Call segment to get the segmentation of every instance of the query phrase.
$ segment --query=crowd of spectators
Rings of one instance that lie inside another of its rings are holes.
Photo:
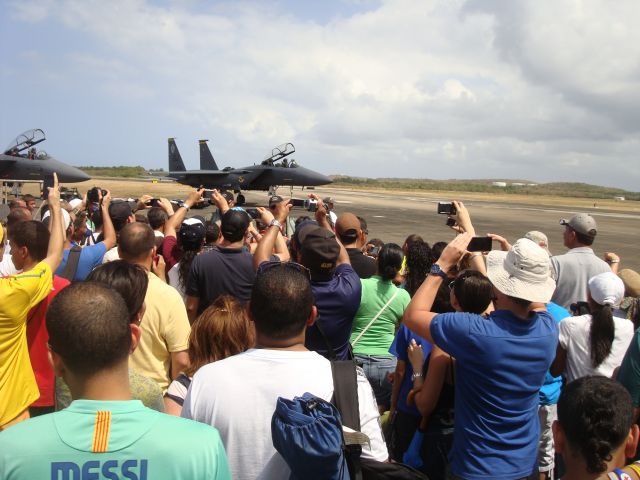
[[[293,218],[291,202],[277,195],[251,213],[235,205],[233,193],[213,191],[209,199],[217,208],[208,220],[189,211],[203,200],[204,189],[194,190],[179,204],[143,195],[137,200],[112,199],[110,192],[98,189],[83,199],[60,201],[57,179],[39,210],[33,197],[14,200],[0,232],[0,479],[93,478],[287,479],[292,468],[273,446],[272,419],[278,398],[292,399],[307,393],[335,402],[335,368],[341,362],[354,362],[363,461],[412,465],[418,478],[475,480],[640,478],[637,455],[640,397],[640,274],[619,267],[621,258],[610,251],[599,258],[592,248],[599,232],[594,217],[581,213],[560,221],[566,253],[551,256],[546,234],[538,229],[524,233],[512,243],[498,233],[489,235],[496,249],[483,252],[467,251],[476,234],[469,210],[459,201],[450,217],[453,239],[423,237],[410,231],[403,246],[370,237],[366,219],[338,208],[333,199],[308,195],[317,207],[313,214]]]

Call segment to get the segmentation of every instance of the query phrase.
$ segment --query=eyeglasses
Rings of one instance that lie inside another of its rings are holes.
[[[455,286],[455,280],[452,281],[448,284],[449,290],[453,290]]]
[[[310,270],[305,266],[295,262],[282,262],[278,260],[273,260],[271,261],[266,261],[261,263],[258,268],[256,272],[257,276],[263,274],[267,271],[276,267],[288,268],[296,270],[304,274],[309,280],[311,279]]]

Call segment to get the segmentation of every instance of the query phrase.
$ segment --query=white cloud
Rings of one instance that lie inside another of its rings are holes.
[[[173,129],[216,137],[223,151],[249,156],[284,141],[296,141],[301,163],[331,173],[415,177],[528,177],[532,180],[570,180],[617,184],[636,189],[640,175],[635,167],[640,101],[640,32],[635,25],[640,8],[637,0],[621,0],[614,5],[603,0],[534,0],[518,2],[491,0],[394,0],[381,3],[363,2],[361,12],[322,23],[310,21],[262,2],[232,2],[211,5],[188,1],[156,5],[139,0],[110,2],[69,0],[58,3],[21,1],[10,5],[14,19],[53,22],[86,39],[86,44],[69,44],[63,58],[74,77],[68,81],[88,85],[132,111],[152,107],[155,113],[145,126],[149,138]],[[615,159],[616,171],[601,167]],[[233,159],[237,167],[250,161]]]

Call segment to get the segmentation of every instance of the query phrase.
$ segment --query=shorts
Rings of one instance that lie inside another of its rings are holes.
[[[553,471],[555,464],[554,460],[555,454],[552,429],[552,424],[557,418],[557,405],[539,405],[538,414],[540,425],[540,432],[538,454],[538,469],[540,473],[549,472],[552,479],[553,477]]]
[[[354,356],[358,364],[362,364],[363,370],[373,389],[377,404],[383,406],[387,409],[390,407],[391,392],[392,386],[388,378],[389,374],[394,374],[397,361],[396,357],[381,355],[371,355],[355,354]]]

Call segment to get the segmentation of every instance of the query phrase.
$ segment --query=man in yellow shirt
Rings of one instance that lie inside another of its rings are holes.
[[[190,332],[190,326],[185,305],[178,291],[157,276],[155,236],[150,226],[138,221],[127,225],[121,230],[118,245],[118,251],[120,258],[127,262],[141,266],[148,272],[149,282],[145,298],[145,312],[140,325],[141,333],[140,344],[130,357],[130,367],[143,375],[156,381],[163,391],[167,389],[170,382],[189,365],[188,348],[188,340]]]
[[[14,226],[9,235],[12,259],[17,269],[24,271],[14,276],[0,279],[0,431],[29,417],[28,406],[40,396],[29,358],[26,335],[27,314],[31,309],[49,294],[52,286],[52,271],[57,268],[62,258],[62,249],[64,239],[57,176],[54,175],[54,187],[49,189],[49,203],[52,217],[50,233],[41,222],[32,221],[22,222]]]

